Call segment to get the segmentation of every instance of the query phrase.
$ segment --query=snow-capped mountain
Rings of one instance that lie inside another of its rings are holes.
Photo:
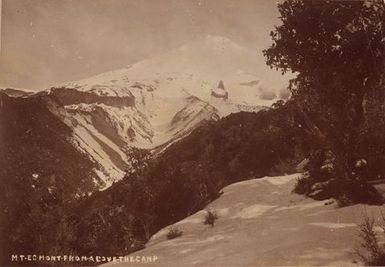
[[[132,148],[144,149],[159,152],[173,142],[187,135],[202,122],[208,120],[216,120],[233,112],[246,111],[257,111],[269,105],[276,100],[276,88],[266,88],[252,71],[259,68],[255,54],[224,37],[208,36],[172,51],[131,65],[126,68],[108,72],[78,81],[68,82],[49,89],[45,93],[51,101],[51,111],[73,129],[73,144],[81,151],[86,153],[100,168],[94,170],[107,185],[121,178],[135,159],[129,156]]]

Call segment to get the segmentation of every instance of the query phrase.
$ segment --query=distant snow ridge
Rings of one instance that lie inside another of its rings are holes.
[[[208,36],[162,55],[142,61],[122,69],[104,73],[82,80],[65,83],[50,89],[46,92],[56,104],[51,109],[69,126],[73,129],[73,143],[81,151],[87,154],[99,167],[95,171],[101,179],[104,186],[108,186],[113,182],[122,178],[123,174],[131,165],[132,157],[126,157],[131,148],[147,149],[156,153],[188,134],[205,120],[216,120],[231,113],[242,111],[257,111],[273,103],[276,99],[260,99],[261,83],[252,72],[260,62],[256,63],[252,60],[255,55],[239,45],[224,37]],[[275,92],[275,88],[270,89]]]

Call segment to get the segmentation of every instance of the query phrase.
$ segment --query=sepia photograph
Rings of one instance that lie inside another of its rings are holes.
[[[0,267],[53,266],[154,267],[359,266],[385,266],[385,0],[0,0]]]

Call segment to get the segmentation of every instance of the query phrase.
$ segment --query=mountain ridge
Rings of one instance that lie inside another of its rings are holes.
[[[126,68],[107,72],[77,81],[64,83],[46,90],[43,94],[61,104],[61,111],[52,110],[75,132],[74,138],[76,145],[100,165],[98,172],[104,179],[107,187],[113,182],[119,180],[126,169],[130,169],[130,160],[124,155],[130,147],[148,150],[155,154],[173,142],[182,138],[206,120],[217,120],[232,113],[242,111],[258,111],[265,108],[277,99],[276,92],[271,93],[276,96],[267,100],[260,96],[261,85],[256,76],[250,73],[252,64],[250,60],[252,53],[224,37],[208,36],[159,56],[141,61]],[[106,153],[98,156],[94,151],[95,146]]]

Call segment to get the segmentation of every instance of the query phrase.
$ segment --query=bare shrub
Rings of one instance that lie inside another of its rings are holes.
[[[183,232],[176,227],[171,227],[169,230],[169,231],[166,236],[168,240],[169,240],[182,236]]]
[[[214,211],[207,210],[207,215],[206,213],[205,219],[203,223],[203,224],[207,225],[211,225],[209,226],[214,227],[214,224],[215,222],[218,218],[218,216],[216,212]]]
[[[368,266],[384,266],[385,262],[385,247],[379,244],[378,236],[375,230],[375,220],[373,217],[369,217],[367,214],[364,214],[362,223],[358,225],[359,229],[359,236],[361,240],[360,247],[355,250],[355,253],[362,262],[363,263]],[[385,223],[385,218],[382,216],[382,229],[384,229]]]

